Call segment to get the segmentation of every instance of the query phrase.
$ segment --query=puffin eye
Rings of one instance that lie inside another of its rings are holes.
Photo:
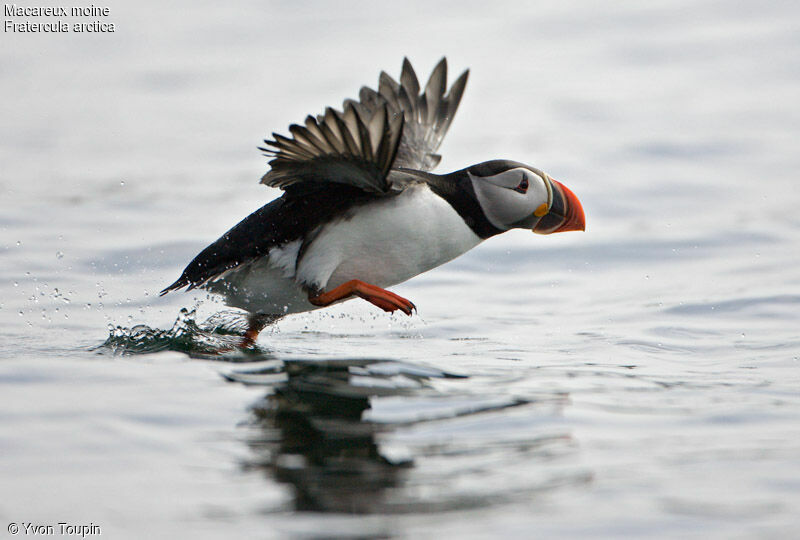
[[[527,178],[528,177],[523,174],[522,180],[521,180],[519,184],[514,190],[522,194],[526,193],[529,187],[529,183]]]

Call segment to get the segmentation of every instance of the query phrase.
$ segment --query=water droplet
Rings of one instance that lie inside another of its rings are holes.
[[[120,181],[120,186],[124,187],[125,183],[124,181]]]
[[[62,259],[64,256],[63,252],[59,251],[57,251],[56,254],[56,258],[58,259]]]
[[[18,315],[22,317],[23,315],[24,317],[24,313],[21,309],[18,313]]]
[[[22,242],[18,240],[16,243],[17,246],[21,246],[22,244]]]

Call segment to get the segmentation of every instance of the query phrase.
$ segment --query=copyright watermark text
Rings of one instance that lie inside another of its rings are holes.
[[[12,535],[29,536],[69,536],[83,538],[102,535],[102,531],[100,526],[91,522],[88,524],[75,524],[66,522],[50,523],[16,522],[10,522],[7,527],[8,532]]]

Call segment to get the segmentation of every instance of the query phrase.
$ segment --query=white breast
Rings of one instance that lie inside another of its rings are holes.
[[[303,256],[297,269],[296,280],[328,290],[354,278],[382,287],[392,286],[451,260],[479,244],[481,240],[446,201],[434,193],[425,184],[410,187],[399,195],[356,208],[350,216],[332,222],[324,226]]]

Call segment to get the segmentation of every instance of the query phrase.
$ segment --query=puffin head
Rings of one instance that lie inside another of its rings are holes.
[[[585,230],[585,217],[580,201],[569,189],[553,179],[547,174],[533,167],[509,160],[492,160],[468,167],[466,171],[482,210],[492,225],[503,231],[515,228],[530,229],[537,234],[547,234],[577,230]]]

